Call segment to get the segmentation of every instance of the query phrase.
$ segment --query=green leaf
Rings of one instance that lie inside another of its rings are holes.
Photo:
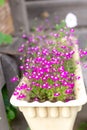
[[[62,23],[60,24],[61,28],[63,28],[67,25],[66,24],[64,20],[60,22]]]
[[[2,33],[0,31],[0,44],[2,44],[4,39],[4,37]]]
[[[47,81],[50,85],[53,85],[54,84],[53,80],[49,78]]]
[[[55,28],[56,30],[60,30],[60,28],[59,24],[56,24]]]
[[[60,30],[60,29],[65,27],[66,25],[65,21],[63,19],[63,22],[62,20],[60,24],[56,24],[55,28],[56,30]]]
[[[60,101],[64,101],[65,97],[65,96],[61,94],[61,95],[56,98]]]
[[[8,43],[9,45],[12,41],[12,36],[11,35],[5,34],[1,32],[0,33],[0,44],[6,43],[7,44]]]
[[[0,0],[0,6],[3,6],[5,2],[5,0]]]
[[[40,91],[42,95],[45,95],[46,93],[46,89],[41,89],[41,91]]]
[[[30,128],[25,129],[28,130],[30,130]]]
[[[32,91],[29,96],[32,98],[35,98],[36,97],[36,93],[35,95]]]
[[[82,122],[77,130],[87,130],[87,123],[85,122],[83,122],[83,124]]]
[[[33,53],[33,57],[36,58],[37,57],[36,53]]]
[[[69,59],[71,60],[66,60],[64,64],[66,71],[71,72],[69,73],[74,73],[76,69],[75,62],[73,59]]]
[[[35,32],[36,30],[35,26],[34,28],[33,26],[31,29],[31,32]]]
[[[10,35],[5,35],[4,38],[4,43],[6,43],[10,44],[12,41],[12,36]]]
[[[33,91],[36,95],[37,93],[37,87],[35,85],[32,90],[32,93]]]
[[[39,94],[41,88],[39,87],[34,86],[30,94],[30,97],[34,98],[37,97],[39,98],[40,97]]]
[[[51,89],[50,88],[47,92],[47,96],[49,100],[52,100],[54,96],[54,91]]]
[[[66,86],[61,86],[61,92],[63,92],[68,88]]]
[[[43,83],[42,79],[41,79],[37,81],[40,85],[41,84]]]
[[[9,110],[7,114],[8,120],[13,120],[15,118],[15,114],[14,111],[10,110]]]
[[[8,97],[8,94],[6,86],[5,85],[2,89],[2,93],[4,101],[5,106],[7,107],[11,106],[10,105]]]
[[[48,61],[49,60],[52,58],[49,56],[46,57]]]
[[[61,38],[63,38],[66,34],[63,32],[61,32],[59,33]]]
[[[17,114],[17,110],[16,107],[14,107],[10,104],[8,96],[8,93],[6,85],[2,88],[2,93],[4,101],[6,113],[7,115],[7,117],[9,121],[13,119],[13,117],[14,115],[14,119],[15,118]],[[11,117],[10,118],[10,114],[13,112],[13,116]],[[11,113],[11,111],[12,111],[12,112]]]

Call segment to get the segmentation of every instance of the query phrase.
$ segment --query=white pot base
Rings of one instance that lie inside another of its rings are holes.
[[[20,110],[23,114],[27,122],[31,129],[32,130],[55,130],[53,129],[58,130],[73,130],[73,126],[77,115],[77,113],[80,109],[80,107],[54,107],[56,108],[44,107],[45,108],[41,107],[35,107],[37,108],[33,107],[32,108],[30,107],[31,108],[27,107],[19,107]]]

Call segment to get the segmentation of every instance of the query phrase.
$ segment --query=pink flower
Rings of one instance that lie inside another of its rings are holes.
[[[60,96],[60,93],[54,93],[55,98],[56,97]]]
[[[17,77],[13,77],[12,79],[11,77],[11,82],[15,82],[19,80],[19,78]]]

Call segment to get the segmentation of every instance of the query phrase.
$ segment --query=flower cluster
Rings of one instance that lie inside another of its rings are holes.
[[[26,100],[30,102],[31,101],[39,101],[41,102],[46,101],[48,100],[53,102],[60,101],[66,102],[71,100],[75,99],[74,89],[75,85],[75,80],[79,80],[80,78],[79,76],[75,74],[76,67],[77,61],[74,60],[75,49],[73,48],[74,44],[77,44],[77,40],[75,39],[73,35],[74,29],[68,29],[63,21],[60,25],[57,24],[55,28],[55,30],[45,31],[47,30],[37,28],[36,30],[37,31],[32,34],[28,36],[24,34],[23,35],[24,42],[21,45],[18,50],[20,53],[21,54],[20,59],[22,63],[22,65],[20,67],[23,73],[23,76],[27,78],[28,81],[29,79],[29,85],[24,83],[23,83],[16,88],[14,94],[17,98],[18,99]],[[80,50],[80,56],[87,55],[87,51],[84,51]],[[15,78],[14,78],[13,81],[17,79]]]

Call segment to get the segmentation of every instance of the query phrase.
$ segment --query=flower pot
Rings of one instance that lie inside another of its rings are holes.
[[[21,101],[16,99],[16,98],[13,94],[10,100],[11,104],[15,105],[13,106],[18,106],[20,111],[22,112],[25,118],[31,129],[32,130],[59,130],[73,130],[73,126],[78,112],[81,110],[83,104],[84,105],[87,101],[87,97],[85,89],[82,75],[81,68],[80,64],[77,64],[76,74],[80,76],[80,79],[75,81],[75,91],[76,99],[74,100],[69,101],[65,103],[61,101],[55,102],[55,103],[47,101],[42,103],[36,101],[29,103],[26,101],[21,100]],[[23,77],[21,81],[20,80],[20,84],[25,83],[29,84],[29,80],[28,82],[27,78]],[[79,59],[78,51],[76,51],[74,55],[74,59],[76,60],[80,60]],[[75,48],[77,48],[77,45],[75,45]]]
[[[85,93],[83,81],[79,82],[79,84],[77,90],[80,95],[80,97],[78,97],[78,99],[65,103],[61,102],[60,101],[55,103],[50,103],[52,102],[47,101],[43,103],[40,103],[36,101],[37,102],[29,103],[25,101],[20,101],[16,99],[15,100],[15,96],[12,96],[10,102],[14,105],[19,107],[19,109],[23,114],[27,122],[31,129],[32,130],[37,130],[35,129],[41,130],[45,130],[43,129],[49,130],[47,129],[52,130],[55,128],[55,130],[61,129],[62,130],[73,130],[73,127],[77,114],[81,109],[82,105],[86,103],[87,100],[86,93]],[[27,81],[26,80],[24,77],[21,82],[23,83]]]
[[[19,107],[20,111],[24,114],[25,118],[31,129],[32,130],[37,130],[35,129],[42,130],[53,130],[55,127],[55,130],[59,130],[58,129],[62,130],[66,129],[64,130],[72,130],[73,128],[74,123],[77,113],[80,109],[80,107]]]

